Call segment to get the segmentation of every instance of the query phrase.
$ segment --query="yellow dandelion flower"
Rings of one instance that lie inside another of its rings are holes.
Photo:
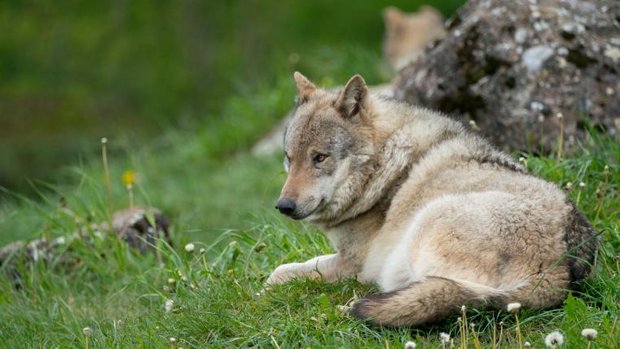
[[[136,172],[131,170],[127,170],[122,173],[122,181],[125,186],[132,186],[135,184],[137,176]]]

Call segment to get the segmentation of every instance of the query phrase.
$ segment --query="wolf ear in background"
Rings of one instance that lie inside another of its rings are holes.
[[[403,12],[401,11],[395,7],[390,6],[384,9],[382,14],[383,16],[384,22],[388,28],[393,28],[399,25],[402,20],[404,16]]]
[[[296,71],[294,74],[294,78],[295,80],[298,93],[299,101],[297,102],[302,103],[308,100],[309,95],[313,93],[316,89],[316,87],[310,80],[300,73]]]
[[[368,92],[367,86],[363,78],[359,75],[354,75],[348,82],[339,95],[335,103],[335,107],[343,113],[347,119],[357,115],[361,109],[365,108]]]

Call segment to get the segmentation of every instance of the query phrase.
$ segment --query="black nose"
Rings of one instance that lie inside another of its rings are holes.
[[[295,212],[296,208],[296,203],[292,200],[288,198],[283,198],[278,201],[276,207],[281,213],[290,216]]]

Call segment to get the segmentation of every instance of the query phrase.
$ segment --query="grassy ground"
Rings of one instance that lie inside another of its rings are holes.
[[[247,150],[254,140],[292,105],[293,89],[290,75],[284,74],[274,83],[229,99],[218,118],[211,118],[196,130],[170,131],[151,143],[138,148],[130,148],[123,139],[110,139],[110,156],[114,209],[128,206],[128,198],[120,179],[123,170],[137,171],[136,202],[161,208],[173,220],[174,248],[160,244],[157,253],[140,255],[114,239],[105,239],[89,245],[79,241],[71,242],[67,252],[81,261],[69,269],[56,263],[22,266],[23,284],[19,290],[0,272],[0,347],[124,348],[143,347],[373,347],[398,348],[411,339],[421,347],[440,347],[439,332],[451,334],[457,346],[465,339],[470,347],[518,347],[517,329],[535,347],[543,347],[545,334],[557,329],[564,334],[565,343],[560,347],[587,347],[580,333],[583,328],[594,328],[599,332],[593,346],[600,348],[620,348],[620,302],[620,223],[620,199],[618,194],[620,145],[608,139],[595,139],[589,149],[565,159],[527,157],[523,158],[530,170],[563,186],[602,234],[605,242],[599,253],[596,276],[588,281],[582,293],[570,296],[561,308],[543,311],[521,310],[518,325],[514,315],[503,311],[466,310],[468,330],[463,334],[456,316],[430,327],[415,329],[375,329],[343,314],[338,307],[377,289],[349,280],[332,285],[314,281],[298,281],[277,287],[259,296],[265,277],[280,263],[305,260],[330,249],[321,232],[278,216],[272,206],[285,177],[281,167],[280,155],[259,159],[249,156]],[[22,237],[59,236],[70,234],[78,225],[60,206],[61,201],[80,218],[103,222],[107,215],[103,170],[99,161],[90,161],[65,170],[63,187],[40,184],[42,200],[34,202],[22,197],[0,208],[0,245]],[[325,62],[343,60],[362,71],[371,71],[377,56],[351,51],[325,53]],[[334,80],[344,80],[349,71],[331,71]],[[192,241],[196,246],[194,253],[186,252],[183,246]],[[83,332],[85,326],[93,331],[88,337]]]

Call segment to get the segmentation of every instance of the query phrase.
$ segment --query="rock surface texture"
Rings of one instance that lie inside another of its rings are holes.
[[[565,151],[574,150],[579,143],[587,142],[587,124],[618,138],[620,125],[620,0],[469,0],[447,24],[449,35],[416,62],[402,70],[394,82],[396,98],[441,111],[474,122],[483,134],[505,149],[550,152],[558,150],[561,132]]]

